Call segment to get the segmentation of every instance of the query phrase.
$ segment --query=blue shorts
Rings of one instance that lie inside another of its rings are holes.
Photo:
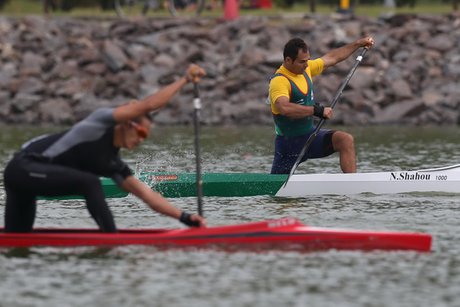
[[[309,134],[293,137],[276,136],[275,143],[275,151],[271,174],[289,174],[302,149],[313,131],[313,129]],[[328,156],[334,153],[332,142],[332,136],[335,131],[333,130],[320,129],[317,135],[309,147],[307,152],[302,159],[301,163],[308,159],[320,158]]]

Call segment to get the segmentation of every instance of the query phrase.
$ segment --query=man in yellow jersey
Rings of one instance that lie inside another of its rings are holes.
[[[293,38],[286,43],[283,53],[284,62],[271,79],[269,89],[269,98],[275,125],[276,138],[275,143],[275,151],[271,174],[288,174],[293,166],[309,136],[314,130],[312,116],[327,119],[332,118],[332,108],[324,107],[314,102],[312,77],[320,74],[327,68],[333,66],[349,57],[358,49],[362,47],[371,48],[375,40],[371,37],[364,37],[344,46],[333,50],[319,58],[311,60],[308,46],[301,38]],[[353,136],[345,132],[321,129],[301,161],[328,156],[335,152],[339,152],[341,169],[345,173],[351,173],[356,172],[356,161]]]

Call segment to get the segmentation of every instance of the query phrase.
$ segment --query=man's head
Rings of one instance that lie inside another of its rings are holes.
[[[136,147],[141,143],[149,136],[152,123],[152,118],[150,114],[145,114],[145,115],[124,123],[120,124],[121,135],[122,137],[121,143],[121,147],[127,148],[128,149],[132,149]]]
[[[298,38],[293,38],[286,43],[284,47],[283,54],[284,59],[283,66],[287,69],[293,73],[298,74],[302,74],[305,69],[307,68],[310,57],[309,49],[306,43],[302,39]]]

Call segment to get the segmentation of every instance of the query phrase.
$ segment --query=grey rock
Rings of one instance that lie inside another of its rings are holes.
[[[56,124],[71,124],[75,120],[72,107],[68,104],[66,100],[62,99],[49,99],[39,105],[39,115],[40,121]]]
[[[103,47],[102,56],[107,65],[112,71],[116,72],[122,69],[127,63],[127,58],[124,53],[122,49],[118,45],[111,41],[106,40],[104,43]]]
[[[390,85],[393,94],[396,99],[403,99],[412,98],[413,94],[409,84],[406,80],[402,79],[395,79]]]
[[[451,36],[447,34],[442,34],[444,35],[437,35],[433,37],[425,42],[425,46],[430,49],[434,49],[441,52],[445,52],[449,50],[455,45],[455,41],[453,41]]]
[[[29,110],[35,106],[39,106],[39,102],[43,101],[43,97],[40,96],[27,93],[19,93],[13,98],[12,103],[12,112],[15,113],[24,113],[24,112]]]
[[[399,122],[405,117],[409,117],[413,115],[418,115],[424,110],[426,110],[426,106],[422,102],[414,100],[407,100],[392,104],[384,109],[378,114],[376,114],[374,121],[377,123],[390,123],[394,124]]]
[[[23,79],[18,83],[18,87],[17,91],[20,93],[31,94],[37,94],[44,93],[46,89],[46,86],[44,82],[40,79],[36,77],[30,77]]]
[[[20,67],[21,73],[22,74],[28,75],[33,74],[37,75],[41,73],[41,67],[46,61],[46,60],[42,55],[30,52],[26,52],[23,56],[22,58],[22,62]]]

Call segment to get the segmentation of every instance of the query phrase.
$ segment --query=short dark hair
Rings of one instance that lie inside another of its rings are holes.
[[[288,57],[294,60],[296,59],[298,54],[299,50],[302,50],[304,52],[309,52],[309,50],[308,46],[305,42],[305,41],[299,38],[293,38],[287,42],[284,47],[283,54],[284,61],[287,57]]]

